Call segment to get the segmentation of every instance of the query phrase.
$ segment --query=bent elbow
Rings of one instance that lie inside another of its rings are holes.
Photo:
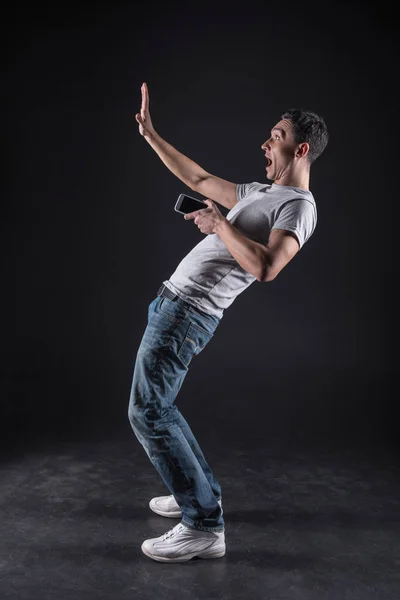
[[[273,273],[270,271],[267,275],[265,279],[264,278],[264,282],[271,282],[276,279],[277,273]]]
[[[266,266],[263,271],[259,280],[261,282],[269,282],[273,281],[276,278],[277,274],[270,266]]]

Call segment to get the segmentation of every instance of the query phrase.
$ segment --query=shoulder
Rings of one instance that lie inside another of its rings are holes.
[[[300,194],[297,192],[288,194],[281,198],[280,210],[288,210],[295,213],[312,213],[316,218],[317,212],[317,208],[314,196],[310,193],[311,194]]]
[[[255,181],[253,182],[236,184],[236,193],[238,201],[239,201],[255,193],[261,192],[265,192],[272,187],[270,184],[266,184]]]

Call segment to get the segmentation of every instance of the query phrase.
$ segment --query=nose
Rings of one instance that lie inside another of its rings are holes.
[[[268,140],[261,145],[261,149],[265,151],[266,149],[270,150],[270,140],[271,138],[268,139]]]

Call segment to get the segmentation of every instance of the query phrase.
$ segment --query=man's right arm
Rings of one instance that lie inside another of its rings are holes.
[[[189,187],[192,189],[207,175],[206,171],[189,158],[181,153],[175,148],[155,132],[145,136],[146,140],[169,170],[180,179]]]
[[[196,163],[181,153],[158,135],[153,126],[149,109],[149,95],[147,86],[144,82],[141,89],[142,93],[142,103],[140,113],[136,113],[136,119],[139,124],[139,131],[170,171],[185,183],[189,188],[218,203],[230,209],[237,203],[236,190],[236,184],[212,175],[207,172]]]
[[[172,173],[180,179],[191,189],[229,209],[230,209],[237,203],[236,188],[236,184],[212,175],[206,171],[191,159],[184,155],[154,132],[154,133],[145,136],[146,140],[155,151],[159,157]]]

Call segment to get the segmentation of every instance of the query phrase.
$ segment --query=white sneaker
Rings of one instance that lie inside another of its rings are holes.
[[[182,523],[180,523],[161,536],[156,538],[145,540],[142,544],[141,548],[144,554],[153,559],[160,562],[185,562],[190,560],[196,556],[200,558],[218,558],[224,556],[226,552],[225,535],[225,531],[217,532],[213,532],[196,530],[188,527]]]
[[[150,500],[149,505],[152,511],[160,515],[165,517],[176,518],[181,518],[182,514],[180,508],[173,495],[165,496],[156,497]],[[222,509],[222,498],[218,502]],[[223,509],[220,513],[223,514]]]

